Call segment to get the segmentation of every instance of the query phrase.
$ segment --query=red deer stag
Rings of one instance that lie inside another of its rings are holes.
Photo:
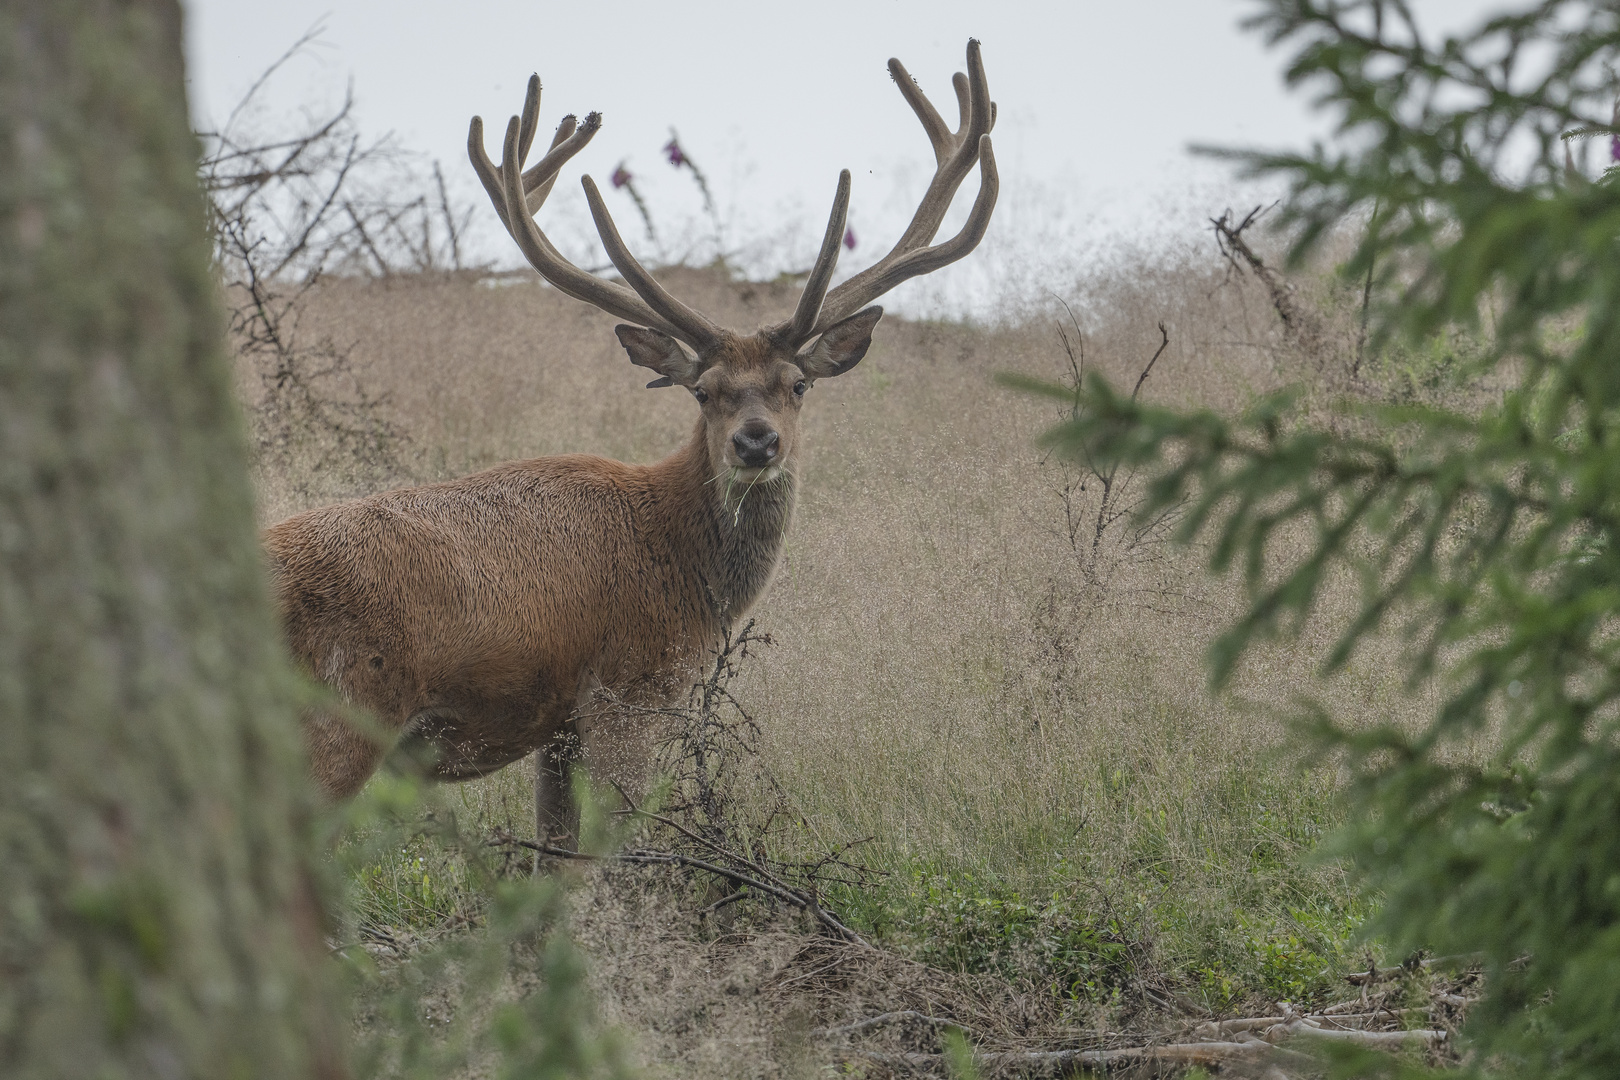
[[[482,120],[471,120],[468,154],[500,218],[534,269],[558,290],[629,321],[615,330],[633,363],[658,373],[651,387],[680,385],[694,397],[700,414],[689,442],[662,461],[640,466],[579,454],[512,462],[457,480],[379,494],[297,515],[268,529],[265,537],[280,614],[293,655],[316,677],[377,719],[373,731],[346,722],[337,710],[311,709],[304,726],[314,777],[329,796],[342,799],[362,787],[394,740],[402,735],[429,749],[429,774],[449,781],[479,777],[557,741],[596,692],[673,685],[758,598],[773,576],[794,505],[798,413],[814,381],[843,374],[862,359],[883,309],[869,303],[900,283],[967,256],[985,233],[999,190],[989,133],[995,116],[977,42],[969,41],[966,74],[953,77],[961,117],[954,133],[896,59],[888,69],[931,140],[938,167],[905,233],[883,259],[829,291],[845,223],[851,175],[843,171],[818,257],[791,318],[747,336],[718,326],[671,295],[628,251],[589,175],[582,182],[601,241],[626,285],[600,279],[566,261],[533,220],[560,170],[599,130],[600,115],[563,118],[549,152],[529,170],[522,168],[536,130],[540,84],[531,77],[522,116],[510,119],[498,167],[485,154]],[[541,754],[536,804],[542,825],[562,822],[567,798],[559,764]],[[977,161],[981,186],[963,230],[948,241],[932,244],[953,196]],[[592,735],[578,731],[588,761]]]

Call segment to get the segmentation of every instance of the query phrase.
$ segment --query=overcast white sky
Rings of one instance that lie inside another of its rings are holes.
[[[591,226],[577,176],[588,171],[603,185],[621,159],[635,175],[663,235],[661,252],[648,242],[628,197],[610,192],[610,207],[634,250],[677,257],[692,235],[709,236],[696,187],[659,154],[672,126],[712,181],[728,248],[741,249],[757,269],[808,264],[841,167],[855,175],[850,220],[861,243],[840,268],[846,273],[882,254],[908,218],[933,166],[927,139],[884,70],[889,56],[899,57],[946,116],[956,116],[949,75],[963,68],[966,40],[979,37],[999,118],[994,136],[1003,192],[986,246],[965,262],[896,297],[911,310],[962,310],[968,297],[1027,290],[1117,243],[1195,237],[1203,219],[1237,193],[1220,166],[1188,155],[1189,143],[1301,147],[1327,128],[1303,97],[1284,92],[1279,75],[1284,59],[1237,26],[1254,5],[1236,0],[924,0],[818,0],[814,3],[503,0],[187,0],[192,101],[200,127],[219,122],[264,69],[307,29],[321,25],[320,40],[270,87],[265,123],[335,103],[352,84],[362,129],[441,162],[460,195],[477,203],[482,252],[509,262],[514,258],[465,159],[467,119],[479,113],[496,141],[533,71],[543,77],[542,139],[565,112],[602,111],[605,128],[564,173],[540,221],[576,257],[606,261],[585,251]],[[1420,20],[1455,27],[1503,5],[1482,0],[1414,0]],[[965,213],[977,183],[968,179],[948,228]]]

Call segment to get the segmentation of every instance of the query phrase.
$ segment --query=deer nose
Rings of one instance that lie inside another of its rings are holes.
[[[746,467],[759,467],[766,465],[777,456],[780,439],[778,432],[762,422],[750,422],[737,431],[732,437],[733,446],[738,457]]]

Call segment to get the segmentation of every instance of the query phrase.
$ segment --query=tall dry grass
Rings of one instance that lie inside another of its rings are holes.
[[[998,371],[1060,379],[1069,365],[1057,325],[1082,343],[1086,365],[1129,385],[1158,346],[1161,321],[1170,341],[1141,390],[1148,399],[1234,411],[1259,393],[1293,381],[1325,386],[1355,333],[1346,290],[1318,275],[1300,286],[1337,336],[1309,356],[1283,330],[1263,288],[1228,271],[1211,247],[1117,259],[1053,290],[1067,303],[998,327],[886,319],[860,367],[817,385],[805,410],[800,506],[776,583],[755,612],[777,643],[746,670],[741,693],[765,726],[763,757],[804,816],[806,846],[869,837],[865,858],[891,877],[877,892],[838,897],[867,928],[916,956],[948,966],[996,971],[1086,1009],[1123,1007],[1149,981],[1185,1008],[1229,1008],[1249,998],[1320,995],[1331,981],[1359,909],[1339,871],[1306,858],[1336,815],[1332,766],[1299,767],[1284,750],[1289,703],[1309,689],[1343,716],[1414,716],[1419,708],[1389,671],[1391,643],[1370,649],[1331,684],[1312,684],[1329,617],[1254,657],[1228,695],[1207,693],[1201,653],[1242,602],[1232,585],[1204,577],[1203,552],[1152,541],[1127,551],[1115,526],[1092,554],[1088,532],[1071,542],[1060,491],[1089,526],[1098,492],[1073,465],[1046,458],[1036,438],[1057,418],[1049,405],[996,386]],[[352,367],[404,438],[393,480],[403,483],[457,475],[507,459],[576,451],[646,461],[676,449],[696,420],[686,394],[648,390],[611,335],[613,319],[524,278],[493,282],[468,276],[329,282],[310,296],[299,332],[347,349]],[[712,271],[674,270],[665,276],[673,290],[721,322],[744,329],[787,314],[797,294],[790,284],[735,283]],[[323,477],[265,474],[261,514],[271,522],[316,502],[359,494],[370,480],[335,469]],[[454,794],[474,819],[527,829],[527,774],[517,766]],[[606,956],[601,977],[608,996],[623,965]]]

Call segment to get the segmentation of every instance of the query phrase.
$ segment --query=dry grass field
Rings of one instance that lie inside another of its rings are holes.
[[[1167,256],[1118,259],[1054,289],[1070,305],[995,327],[886,319],[859,368],[816,386],[806,407],[800,504],[778,579],[754,615],[776,643],[749,658],[735,688],[763,727],[759,764],[778,780],[798,815],[796,841],[806,852],[856,840],[878,883],[830,891],[826,900],[884,951],[853,959],[784,914],[739,904],[722,928],[691,915],[702,899],[665,874],[586,874],[575,894],[574,932],[586,952],[598,1005],[653,1076],[815,1076],[838,1052],[813,1030],[892,1008],[943,1009],[983,1037],[1014,1045],[1039,1033],[1150,1030],[1281,1000],[1322,1001],[1363,953],[1350,940],[1360,909],[1341,871],[1310,856],[1336,818],[1334,769],[1288,751],[1286,711],[1300,693],[1316,694],[1342,716],[1396,716],[1417,708],[1374,648],[1331,683],[1313,683],[1320,629],[1256,654],[1227,695],[1207,693],[1202,652],[1242,601],[1232,584],[1204,576],[1204,555],[1115,521],[1095,544],[1100,485],[1081,466],[1048,458],[1036,440],[1058,417],[1051,404],[998,386],[1000,371],[1058,380],[1070,370],[1059,324],[1086,364],[1129,386],[1168,334],[1142,393],[1151,399],[1230,411],[1285,382],[1330,387],[1353,337],[1352,303],[1323,276],[1298,282],[1330,331],[1307,349],[1285,334],[1264,288],[1229,272],[1210,244]],[[331,343],[348,363],[320,392],[373,395],[390,437],[365,460],[332,453],[319,428],[291,431],[259,469],[264,520],[380,487],[459,475],[507,459],[580,451],[645,462],[676,449],[695,423],[695,406],[678,390],[647,390],[610,332],[614,320],[524,277],[418,277],[329,281],[303,305],[298,340]],[[371,866],[357,885],[368,919],[429,938],[477,906],[455,855],[422,840]],[[717,271],[674,269],[663,276],[675,292],[723,323],[747,329],[791,311],[793,284],[733,282]],[[526,765],[445,792],[447,804],[478,828],[532,834]],[[262,407],[264,385],[244,366],[245,397]]]

